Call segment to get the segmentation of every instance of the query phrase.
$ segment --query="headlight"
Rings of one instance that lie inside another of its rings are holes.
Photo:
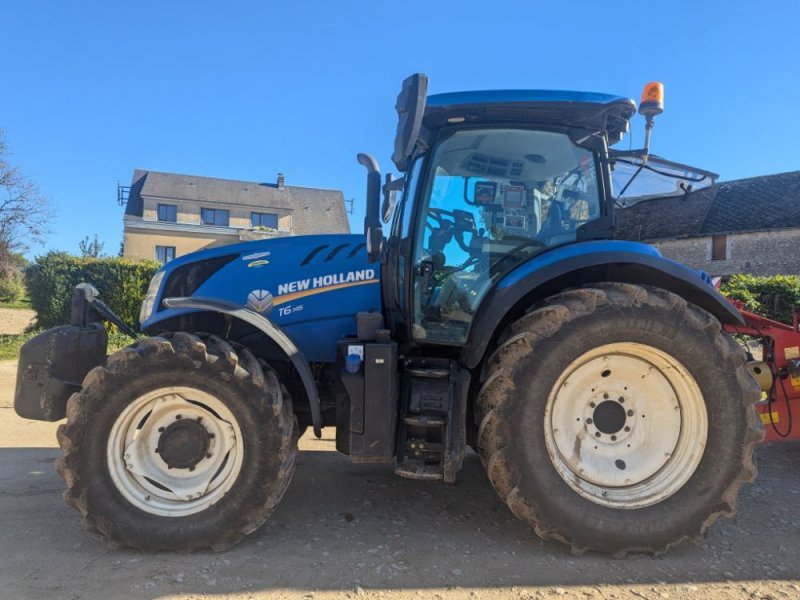
[[[157,272],[150,282],[145,298],[140,309],[139,320],[140,325],[144,323],[152,314],[154,309],[156,300],[160,286],[165,274],[164,270]]]

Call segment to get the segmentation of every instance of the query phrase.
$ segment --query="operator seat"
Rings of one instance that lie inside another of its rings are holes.
[[[565,217],[568,213],[568,209],[562,201],[554,200],[550,204],[547,214],[542,224],[542,227],[537,238],[545,242],[549,239],[565,233],[564,223]]]

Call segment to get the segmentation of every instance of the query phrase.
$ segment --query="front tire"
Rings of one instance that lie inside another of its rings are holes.
[[[69,398],[66,423],[57,430],[63,456],[56,461],[57,471],[68,485],[63,498],[82,513],[84,528],[113,545],[155,550],[192,551],[207,548],[223,551],[259,527],[280,501],[292,477],[297,449],[297,427],[289,399],[283,397],[276,375],[245,348],[235,348],[217,336],[201,338],[183,332],[143,340],[110,356],[105,365],[93,369],[84,380],[82,390]]]
[[[746,371],[744,352],[722,331],[719,322],[706,312],[659,288],[606,283],[558,294],[511,325],[506,338],[488,362],[476,409],[479,419],[478,446],[492,484],[517,517],[529,523],[541,538],[564,541],[576,552],[593,549],[620,555],[631,552],[661,553],[674,544],[703,535],[720,515],[734,515],[739,487],[756,476],[751,451],[764,432],[751,404],[759,397],[758,387]]]

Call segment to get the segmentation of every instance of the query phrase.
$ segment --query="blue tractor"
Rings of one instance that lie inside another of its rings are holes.
[[[403,177],[382,179],[374,158],[358,155],[368,174],[365,234],[275,238],[203,250],[169,262],[154,276],[141,310],[140,326],[149,337],[107,357],[105,328],[88,320],[88,305],[108,313],[89,285],[75,290],[72,324],[47,331],[27,344],[21,352],[15,407],[26,418],[67,421],[57,431],[62,451],[56,468],[67,484],[65,500],[81,512],[85,528],[111,543],[152,550],[225,549],[257,529],[280,501],[294,472],[298,438],[306,428],[336,427],[336,448],[357,463],[388,463],[400,477],[455,482],[468,446],[479,454],[491,483],[504,502],[543,539],[563,541],[577,551],[660,553],[679,542],[701,536],[719,516],[734,514],[739,486],[755,476],[751,449],[763,434],[752,407],[760,392],[745,366],[745,353],[720,327],[741,322],[740,314],[716,292],[705,275],[665,258],[646,244],[615,240],[615,175],[622,166],[658,173],[666,163],[647,153],[652,118],[661,111],[660,84],[648,87],[639,110],[647,117],[647,141],[643,150],[614,151],[637,108],[631,99],[598,93],[518,90],[427,95],[427,78],[419,73],[405,80],[397,104],[399,122],[392,159]]]

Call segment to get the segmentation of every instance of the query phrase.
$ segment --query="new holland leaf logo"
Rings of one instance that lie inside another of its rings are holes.
[[[253,290],[248,294],[246,306],[257,313],[268,313],[271,311],[273,304],[273,295],[267,290]]]

